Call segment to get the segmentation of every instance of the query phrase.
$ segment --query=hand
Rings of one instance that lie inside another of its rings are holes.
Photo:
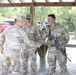
[[[37,41],[37,47],[40,48],[40,45]]]
[[[3,54],[3,50],[0,50],[0,53]]]
[[[31,51],[27,51],[28,56],[32,56],[32,52]]]

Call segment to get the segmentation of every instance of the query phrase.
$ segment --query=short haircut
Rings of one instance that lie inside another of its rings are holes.
[[[14,22],[15,24],[17,20],[17,19],[15,17]]]
[[[55,15],[53,14],[49,14],[48,17],[53,17],[51,18],[56,19]]]

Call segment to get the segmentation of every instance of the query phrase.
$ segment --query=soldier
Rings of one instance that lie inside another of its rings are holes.
[[[43,26],[42,20],[39,20],[37,24],[37,26],[40,30],[41,32],[42,30],[42,24]]]
[[[24,27],[23,28],[23,29],[26,33],[30,41],[33,45],[37,44],[38,36],[39,38],[39,34],[38,27],[37,29],[35,25],[32,25],[32,21],[33,19],[31,14],[27,14],[26,17],[26,23]],[[36,60],[36,54],[35,53],[36,47],[33,47],[31,48],[27,46],[26,48],[28,52],[29,53],[27,58],[25,60],[25,53],[24,56],[22,56],[22,60],[23,58],[22,62],[23,74],[23,75],[27,74],[26,73],[27,66],[25,62],[29,63],[28,62],[28,57],[30,57],[31,61],[31,65],[30,63],[31,69],[31,75],[36,75],[36,67],[37,69]],[[23,50],[23,53],[20,54],[23,55],[24,51]]]
[[[55,44],[55,42],[52,38],[52,40],[47,40],[46,44],[47,44],[49,48],[48,49],[48,61],[49,67],[48,72],[49,70],[49,75],[55,75],[56,63],[56,59],[58,61],[61,71],[61,75],[68,75],[68,73],[66,65],[67,61],[67,57],[63,55],[61,51],[56,49],[56,47],[55,46],[51,46]],[[48,17],[48,22],[49,26],[47,26],[46,31],[46,36],[50,35],[49,34],[49,33],[54,36],[56,37],[60,37],[58,39],[58,41],[62,48],[65,48],[65,44],[68,43],[69,39],[69,35],[67,31],[62,25],[55,23],[55,20],[56,18],[54,14],[49,14]],[[65,49],[65,53],[66,55],[66,51]]]
[[[21,16],[19,16],[16,20],[16,21],[14,26],[11,26],[4,30],[2,34],[1,33],[0,46],[1,53],[3,49],[4,51],[3,50],[4,58],[2,70],[0,75],[7,75],[8,74],[8,70],[11,65],[13,68],[12,75],[19,75],[20,63],[20,54],[21,50],[23,50],[26,46],[27,45],[31,46],[32,47],[33,46],[28,39],[27,35],[26,34],[22,29],[23,26],[25,22],[25,17]],[[4,49],[3,47],[4,44]]]

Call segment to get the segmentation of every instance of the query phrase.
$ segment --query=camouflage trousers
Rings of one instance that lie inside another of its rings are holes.
[[[67,58],[59,51],[61,50],[56,50],[56,48],[54,47],[52,47],[48,49],[48,58],[49,70],[48,68],[49,75],[54,75],[55,74],[56,64],[56,59],[58,62],[60,67],[61,73],[61,75],[68,75],[68,71],[66,66],[67,60]]]
[[[9,56],[6,54],[5,53],[3,63],[1,73],[0,75],[8,75],[8,71],[10,67],[10,65],[13,69],[12,74],[10,75],[19,75],[20,65],[20,53],[16,53],[18,54],[14,54],[13,56]]]
[[[30,49],[28,54],[26,51],[22,51],[21,53],[22,63],[22,71],[23,75],[25,75],[29,72],[27,70],[28,68],[28,60],[30,57],[30,63],[31,61],[30,65],[31,69],[31,75],[36,75],[36,69],[37,67],[36,62],[36,58],[35,49],[33,48],[31,48],[31,51]]]

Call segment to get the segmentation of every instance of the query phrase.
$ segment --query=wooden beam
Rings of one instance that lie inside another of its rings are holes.
[[[44,1],[48,2],[50,1],[46,0]]]
[[[76,3],[74,2],[54,2],[42,3],[39,2],[35,3],[35,6],[76,6]]]
[[[30,14],[32,14],[32,19],[33,17],[32,24],[34,23],[33,20],[34,22],[35,11],[35,7],[33,3],[30,5]]]
[[[32,0],[32,4],[35,5],[35,1],[33,0]]]
[[[7,5],[7,3],[3,4],[0,4],[0,7],[17,7],[26,6],[30,6],[32,4],[35,6],[76,6],[76,2],[51,2],[53,3],[49,2],[41,2],[43,3],[39,2],[34,2],[34,4],[32,3],[12,3],[12,5],[8,3]]]
[[[33,3],[36,1],[32,0],[32,4]]]
[[[24,3],[22,2],[24,1],[20,0],[21,3]]]
[[[11,5],[12,1],[10,0],[8,0]]]
[[[0,0],[0,3],[2,3],[2,0]]]
[[[0,4],[0,7],[19,7],[26,6],[30,6],[30,3],[12,3],[12,5],[10,4]]]

